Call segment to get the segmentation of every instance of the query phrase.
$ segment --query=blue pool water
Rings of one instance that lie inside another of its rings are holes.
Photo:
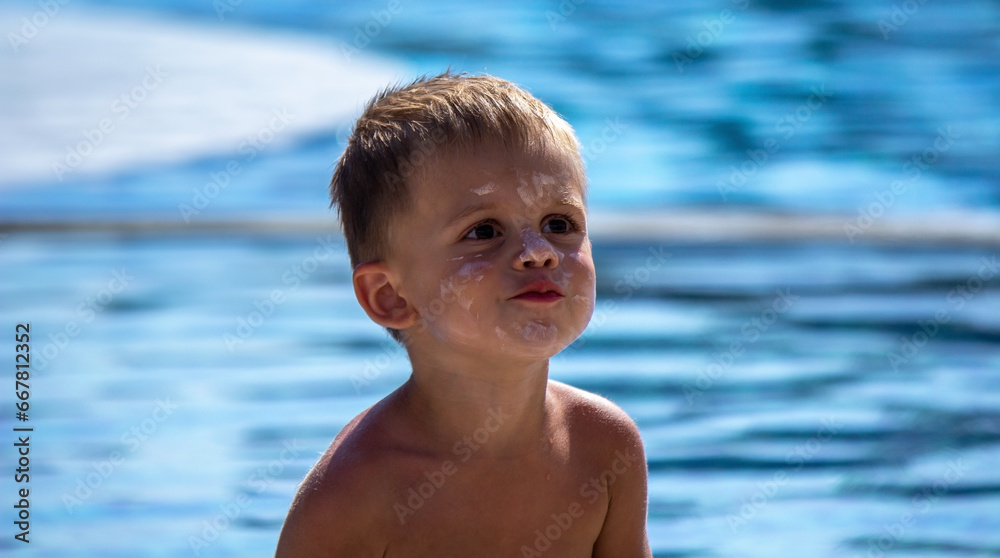
[[[33,337],[30,547],[14,540],[9,507],[0,554],[21,556],[269,556],[297,483],[347,420],[395,388],[408,374],[404,355],[359,309],[350,286],[348,259],[326,204],[325,184],[360,102],[383,82],[443,69],[487,71],[523,84],[563,113],[579,132],[590,173],[592,209],[706,212],[723,228],[734,211],[852,222],[897,180],[906,184],[878,221],[967,225],[999,216],[1000,70],[996,56],[1000,9],[994,1],[927,2],[894,17],[894,2],[749,1],[507,3],[483,5],[405,2],[356,55],[342,52],[390,3],[243,2],[220,15],[212,2],[174,0],[143,3],[79,0],[69,4],[23,50],[0,52],[0,235],[0,328],[30,320]],[[599,278],[597,311],[585,336],[551,362],[551,377],[609,397],[636,419],[645,440],[649,467],[649,534],[655,556],[1000,557],[1000,244],[849,241],[843,237],[794,236],[767,241],[736,235],[725,241],[649,234],[637,223],[593,239]],[[126,120],[108,107],[160,59],[171,74]],[[104,117],[119,128],[79,168],[59,177],[52,167]],[[0,424],[6,435],[0,501],[14,503],[13,396],[5,392]],[[295,121],[271,142],[259,133],[282,102],[290,105]],[[26,2],[0,11],[5,34],[38,8]],[[200,194],[212,202],[186,219],[182,209]],[[234,161],[240,169],[214,190],[206,188]],[[251,158],[241,147],[248,134],[264,142]],[[646,266],[649,251],[669,254],[664,266]],[[300,226],[256,226],[271,219]],[[277,290],[283,303],[265,302]]]
[[[897,556],[993,556],[1000,552],[997,510],[1000,500],[1000,272],[991,269],[997,253],[979,249],[886,248],[788,244],[750,245],[596,244],[600,307],[582,340],[552,361],[551,377],[606,395],[635,418],[646,441],[650,472],[650,537],[657,556],[863,556],[871,539]],[[318,243],[316,236],[195,235],[190,237],[23,234],[5,240],[3,279],[3,328],[30,319],[35,336],[36,368],[33,385],[33,556],[191,556],[192,537],[212,538],[202,556],[268,556],[297,482],[347,420],[405,380],[408,364],[383,333],[370,323],[355,303],[342,250],[306,274]],[[243,340],[238,328],[276,288],[285,300]],[[667,267],[642,272],[650,247],[669,253]],[[915,518],[896,537],[884,530],[909,512]],[[297,265],[307,277],[297,284],[284,276]],[[920,337],[919,320],[929,324],[930,339]],[[217,535],[204,525],[212,521],[224,529]],[[908,353],[904,338],[922,345]],[[7,475],[4,494],[14,490]]]

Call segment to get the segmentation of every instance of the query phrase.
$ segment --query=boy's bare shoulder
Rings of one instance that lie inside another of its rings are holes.
[[[379,497],[380,491],[389,489],[379,478],[377,472],[383,470],[384,452],[379,451],[385,418],[382,411],[383,401],[362,412],[345,426],[313,467],[299,487],[280,535],[276,557],[315,556],[324,555],[381,556],[385,543],[374,536],[383,530],[376,524],[380,516],[374,508],[386,501]]]
[[[550,380],[550,391],[560,404],[564,414],[569,436],[574,440],[581,441],[596,451],[598,455],[611,456],[617,451],[627,454],[644,457],[644,451],[638,427],[632,418],[616,404],[603,397],[560,382]]]
[[[597,434],[606,434],[610,436],[629,438],[638,435],[639,431],[633,419],[616,404],[601,396],[554,380],[549,381],[551,392],[564,410],[566,418],[573,428],[595,429]]]

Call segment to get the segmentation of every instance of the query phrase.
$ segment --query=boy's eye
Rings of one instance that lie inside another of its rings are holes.
[[[465,237],[466,239],[479,240],[487,240],[495,238],[501,234],[494,225],[490,223],[482,223],[475,226]]]
[[[573,223],[568,218],[562,217],[554,217],[545,224],[542,229],[543,233],[565,234],[573,231]]]

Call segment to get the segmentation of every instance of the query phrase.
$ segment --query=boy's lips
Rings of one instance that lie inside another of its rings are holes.
[[[544,280],[539,280],[530,283],[523,288],[511,298],[519,300],[542,302],[551,302],[561,299],[565,296],[559,286],[552,281]]]

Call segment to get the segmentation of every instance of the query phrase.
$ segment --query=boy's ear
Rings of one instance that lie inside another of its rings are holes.
[[[400,296],[393,284],[393,275],[383,262],[369,262],[357,266],[353,273],[353,285],[356,296],[363,309],[374,322],[384,327],[401,330],[412,326],[417,320],[418,316],[416,310],[404,298]]]

